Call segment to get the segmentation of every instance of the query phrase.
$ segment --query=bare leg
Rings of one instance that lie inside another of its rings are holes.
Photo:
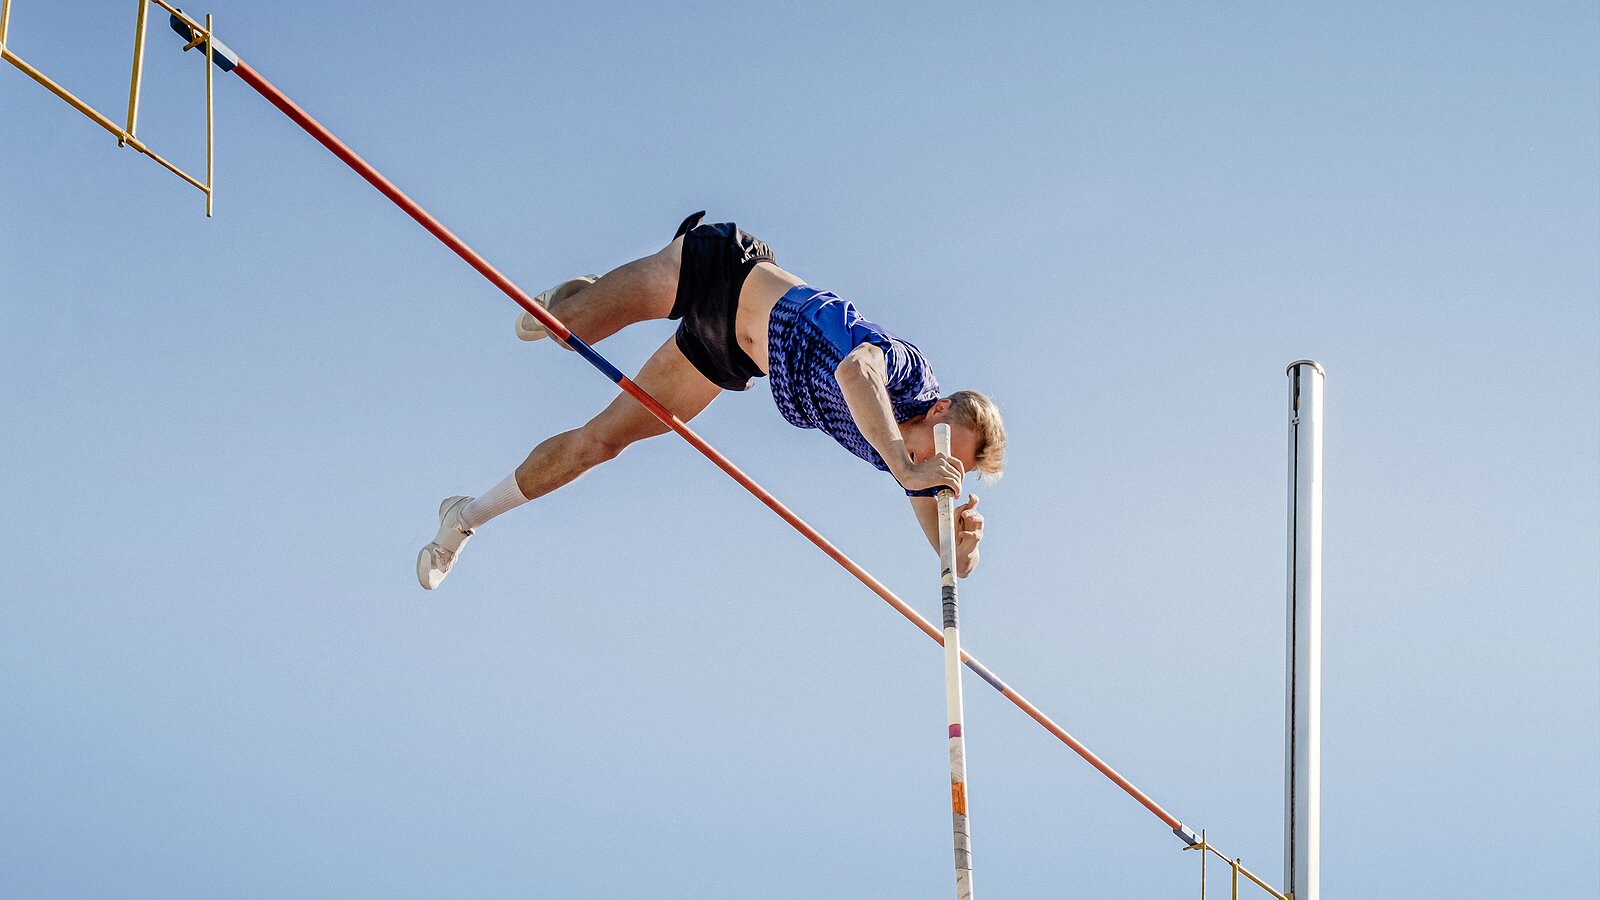
[[[582,427],[550,438],[539,444],[514,473],[481,497],[449,497],[440,508],[440,528],[433,541],[421,549],[417,563],[418,580],[425,589],[435,589],[450,572],[462,547],[477,527],[519,505],[568,484],[596,465],[614,458],[633,443],[665,432],[668,427],[625,393]],[[598,340],[633,322],[669,315],[676,290],[675,246],[670,245],[665,252],[627,264],[588,287],[551,302],[567,308],[569,328],[587,340]],[[680,419],[687,421],[700,413],[721,391],[686,360],[674,337],[657,350],[634,381]]]
[[[658,253],[624,264],[591,284],[580,281],[566,283],[551,299],[548,309],[580,338],[590,344],[598,343],[628,325],[642,321],[667,318],[675,304],[683,239],[677,238]]]
[[[614,458],[634,442],[665,433],[669,429],[632,397],[625,394],[616,397],[606,409],[582,427],[552,437],[540,443],[516,470],[517,485],[527,499],[535,499],[573,481],[594,466]],[[674,340],[670,338],[649,360],[634,381],[679,418],[687,422],[707,407],[721,391],[688,362]]]

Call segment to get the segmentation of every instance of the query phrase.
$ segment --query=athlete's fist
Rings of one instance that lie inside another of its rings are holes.
[[[923,462],[907,462],[895,476],[907,490],[921,490],[931,488],[949,488],[958,496],[961,491],[961,483],[964,473],[962,463],[954,457],[944,453],[937,453]]]

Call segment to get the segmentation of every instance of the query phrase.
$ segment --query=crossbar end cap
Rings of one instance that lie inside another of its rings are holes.
[[[1193,847],[1200,845],[1200,839],[1193,830],[1185,826],[1181,825],[1173,829],[1174,834],[1184,840],[1188,846]]]

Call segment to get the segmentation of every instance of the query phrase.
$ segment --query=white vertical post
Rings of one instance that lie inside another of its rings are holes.
[[[1287,603],[1287,704],[1285,793],[1285,890],[1296,900],[1320,900],[1320,725],[1323,499],[1323,403],[1325,372],[1317,362],[1299,359],[1288,367],[1291,405],[1289,424],[1289,505]]]
[[[961,677],[962,666],[957,611],[954,514],[954,493],[946,489],[937,493],[940,542],[942,616],[951,788],[953,837],[957,900],[972,900],[973,896],[963,728],[964,716]],[[935,426],[935,450],[943,454],[951,454],[951,427],[941,422]]]

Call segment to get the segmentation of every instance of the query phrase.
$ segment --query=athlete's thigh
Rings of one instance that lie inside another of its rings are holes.
[[[675,305],[681,256],[682,239],[676,239],[661,251],[625,264],[605,274],[596,282],[552,303],[550,310],[581,338],[590,343],[595,343],[636,322],[667,318]]]
[[[681,420],[687,422],[704,410],[721,391],[691,364],[677,345],[675,339],[669,338],[651,357],[633,381]],[[612,400],[611,404],[585,427],[595,429],[595,436],[608,443],[622,445],[664,433],[669,429],[637,400],[625,393]]]

